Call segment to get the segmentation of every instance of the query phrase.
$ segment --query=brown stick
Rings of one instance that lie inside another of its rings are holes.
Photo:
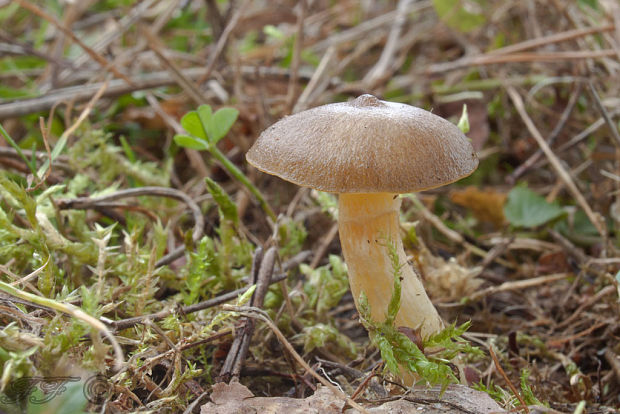
[[[455,61],[431,65],[423,72],[429,75],[442,73],[472,66],[481,66],[504,63],[529,62],[554,62],[568,60],[577,60],[610,57],[616,56],[615,50],[611,49],[604,49],[593,51],[576,51],[517,53],[502,55],[496,55],[488,54],[462,58]]]
[[[614,24],[610,24],[604,26],[570,30],[565,32],[557,33],[548,36],[531,39],[511,45],[500,48],[489,52],[488,55],[503,55],[522,51],[554,43],[558,43],[564,41],[597,33],[605,32],[614,30]]]
[[[141,30],[147,41],[149,47],[155,54],[160,61],[167,69],[176,82],[183,90],[195,103],[199,105],[209,103],[202,93],[198,85],[193,83],[190,79],[185,76],[182,71],[172,60],[168,59],[162,51],[161,41],[146,27],[142,25]]]
[[[324,378],[317,374],[307,362],[301,357],[279,329],[264,311],[260,309],[252,307],[239,307],[226,305],[224,310],[228,310],[241,313],[250,317],[262,320],[274,333],[280,342],[295,360],[305,371],[309,373],[323,385],[328,388],[338,397],[343,399],[352,407],[365,414],[369,414],[367,410],[359,404],[354,401],[338,388]]]
[[[88,53],[91,58],[101,65],[104,70],[112,72],[117,77],[122,79],[130,85],[132,85],[132,81],[127,76],[120,72],[109,62],[105,58],[82,42],[72,31],[67,28],[59,21],[55,18],[27,0],[16,0],[20,6],[28,10],[51,23],[66,35],[68,36],[84,50]]]
[[[576,104],[581,92],[581,83],[577,83],[575,92],[571,96],[568,103],[559,120],[547,139],[549,146],[551,146],[557,138],[568,120]],[[543,153],[542,149],[538,149],[533,155],[528,158],[525,162],[515,169],[515,171],[508,176],[506,181],[513,186],[517,179],[530,168],[542,157]]]
[[[601,236],[606,238],[606,230],[599,216],[595,214],[585,198],[578,189],[570,175],[564,168],[558,158],[549,146],[540,133],[527,113],[522,99],[513,86],[507,86],[506,89],[515,107],[520,115],[528,130],[534,138],[558,175],[578,203],[584,211]]]
[[[299,3],[299,12],[296,27],[296,32],[292,58],[290,69],[290,74],[286,102],[286,112],[290,114],[293,110],[296,101],[298,88],[298,77],[301,58],[301,49],[303,48],[304,32],[304,25],[306,14],[307,4],[306,0],[301,0]]]
[[[245,317],[232,345],[221,371],[220,380],[227,382],[231,379],[238,381],[244,361],[245,361],[255,326],[253,318]],[[251,280],[249,286],[256,284],[256,290],[253,295],[250,304],[254,307],[262,307],[264,297],[270,284],[277,255],[277,250],[274,246],[267,250],[263,258],[262,249],[257,250],[253,267],[253,280]],[[258,271],[255,270],[259,267]]]
[[[226,44],[229,36],[236,26],[240,18],[242,13],[247,7],[247,0],[239,6],[232,16],[228,24],[222,33],[216,44],[215,48],[211,54],[207,66],[202,75],[197,82],[199,85],[205,82],[210,76],[214,68],[216,63]]]
[[[237,290],[225,293],[221,295],[211,299],[187,306],[177,306],[154,313],[115,321],[105,318],[101,318],[104,322],[112,327],[115,331],[119,331],[141,323],[147,318],[153,321],[160,320],[168,316],[178,309],[178,312],[186,314],[195,312],[225,303],[236,298],[247,290],[250,286],[246,286]],[[311,254],[311,251],[303,251],[280,265],[283,273],[273,277],[270,282],[272,284],[285,280],[287,276],[286,272],[296,266],[308,259]]]
[[[489,347],[489,351],[494,363],[496,368],[500,374],[504,379],[514,395],[519,401],[523,410],[527,413],[529,413],[529,409],[526,403],[523,398],[520,394],[503,369],[495,353],[491,347]]]
[[[473,293],[473,294],[466,298],[467,302],[475,301],[487,296],[495,293],[513,290],[519,290],[536,286],[561,280],[568,278],[572,274],[566,273],[556,273],[558,274],[553,274],[524,280],[505,282],[498,286],[493,286]]]

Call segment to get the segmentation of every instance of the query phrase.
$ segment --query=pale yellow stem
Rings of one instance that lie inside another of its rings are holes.
[[[387,242],[395,244],[402,267],[402,283],[401,306],[394,325],[421,329],[421,336],[425,338],[444,329],[444,324],[427,295],[419,278],[407,262],[399,231],[399,212],[401,201],[397,195],[387,193],[365,194],[343,194],[339,195],[339,230],[342,249],[348,268],[350,286],[357,307],[360,294],[364,290],[371,308],[371,316],[374,321],[385,321],[388,304],[392,295],[394,271],[388,253]]]

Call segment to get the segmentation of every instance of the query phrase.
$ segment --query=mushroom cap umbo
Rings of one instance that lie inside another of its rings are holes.
[[[469,140],[454,124],[425,110],[405,104],[382,101],[371,95],[365,94],[350,102],[329,104],[287,116],[265,130],[246,155],[248,162],[260,170],[296,184],[334,193],[373,193],[377,192],[406,193],[438,187],[458,180],[472,173],[478,165],[478,159]]]

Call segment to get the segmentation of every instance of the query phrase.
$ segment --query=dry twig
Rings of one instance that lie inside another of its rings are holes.
[[[601,236],[605,238],[607,233],[605,228],[605,224],[601,220],[600,215],[595,214],[587,201],[575,184],[569,173],[565,169],[558,158],[549,146],[540,133],[527,113],[522,100],[520,96],[512,86],[507,86],[506,89],[511,99],[527,128],[534,138],[558,175],[578,203],[584,211]]]

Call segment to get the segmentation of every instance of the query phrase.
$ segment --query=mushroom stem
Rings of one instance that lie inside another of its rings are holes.
[[[394,272],[389,256],[387,242],[394,243],[398,252],[399,262],[404,265],[402,269],[402,278],[401,305],[395,321],[396,326],[404,326],[414,329],[419,328],[423,339],[443,329],[444,324],[426,293],[421,281],[407,262],[399,231],[399,212],[401,200],[396,194],[388,193],[361,194],[357,193],[340,193],[339,198],[339,230],[342,249],[348,268],[350,287],[357,307],[361,291],[365,292],[371,308],[371,316],[374,321],[384,321],[392,293]]]

